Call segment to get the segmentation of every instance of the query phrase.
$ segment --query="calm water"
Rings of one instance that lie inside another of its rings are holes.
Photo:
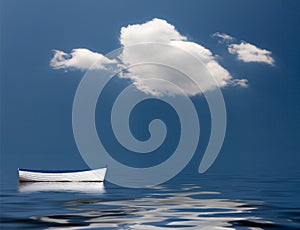
[[[136,189],[122,188],[106,183],[30,183],[21,185],[2,183],[1,194],[1,228],[6,229],[55,229],[68,227],[72,229],[166,229],[170,228],[183,229],[300,229],[300,177],[247,177],[216,175],[205,175],[193,176],[186,174],[163,185],[145,189]]]

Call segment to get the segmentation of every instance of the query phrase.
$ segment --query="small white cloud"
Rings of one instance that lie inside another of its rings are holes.
[[[272,66],[276,65],[274,60],[271,56],[271,51],[265,50],[266,49],[261,49],[249,43],[245,42],[241,42],[240,44],[232,44],[228,46],[228,52],[232,54],[236,54],[239,61],[240,60],[246,62],[254,62],[265,63],[270,65]]]
[[[120,64],[131,65],[139,62],[152,55],[159,53],[156,57],[160,60],[164,60],[168,59],[177,60],[184,66],[196,71],[195,66],[191,66],[179,52],[167,52],[163,53],[156,50],[137,48],[128,48],[136,44],[151,42],[169,45],[181,48],[200,59],[214,78],[217,84],[221,87],[232,85],[246,87],[247,83],[246,80],[234,80],[229,72],[218,63],[217,59],[210,50],[199,44],[187,40],[187,38],[179,33],[176,28],[165,20],[156,18],[143,24],[128,25],[127,27],[122,27],[120,33],[120,42],[123,48],[119,58]],[[168,81],[177,85],[189,95],[195,95],[205,91],[212,90],[217,85],[212,85],[210,80],[201,79],[201,90],[194,84],[193,80],[188,80],[178,73],[175,73],[174,70],[160,67],[155,65],[145,65],[141,66],[135,66],[130,68],[125,72],[119,75],[120,77],[129,78],[138,89],[143,92],[154,95],[163,94],[174,94],[179,93],[172,88],[171,89],[169,84],[161,84],[143,80],[147,79],[160,77],[160,79]],[[93,64],[92,68],[101,69],[105,68],[106,64],[116,63],[112,60],[108,59],[101,54],[84,49],[74,49],[69,55],[61,51],[54,51],[54,56],[50,63],[53,68],[60,69],[75,69],[86,70]]]
[[[217,32],[212,35],[214,37],[220,38],[219,43],[229,42],[235,40],[235,38],[229,35],[224,33]]]
[[[238,86],[243,88],[247,88],[248,86],[248,80],[246,79],[233,79],[231,82],[232,85],[234,86]]]
[[[240,44],[236,44],[232,43],[237,39],[229,35],[224,33],[217,32],[212,35],[214,37],[220,38],[219,43],[225,43],[228,47],[228,52],[232,54],[236,54],[239,61],[240,60],[246,62],[256,62],[270,64],[268,65],[274,66],[275,62],[271,55],[271,51],[259,48],[254,45],[247,42],[243,41],[242,40]]]
[[[81,70],[96,69],[105,69],[105,65],[112,64],[116,62],[107,58],[106,57],[99,53],[93,52],[87,49],[81,48],[77,48],[79,49],[73,49],[70,54],[68,54],[62,51],[57,50],[53,50],[54,54],[53,58],[51,59],[50,64],[54,69],[77,69]]]

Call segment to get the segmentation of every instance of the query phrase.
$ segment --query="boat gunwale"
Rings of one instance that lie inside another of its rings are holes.
[[[104,168],[96,169],[91,169],[75,170],[42,170],[30,169],[26,169],[18,168],[18,171],[28,172],[37,173],[68,173],[85,172],[89,172],[101,170],[107,169],[105,166]]]

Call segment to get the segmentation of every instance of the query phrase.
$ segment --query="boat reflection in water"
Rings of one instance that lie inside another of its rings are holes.
[[[69,192],[88,193],[95,194],[104,193],[105,191],[103,182],[20,182],[19,184],[18,191],[22,193],[43,192]]]

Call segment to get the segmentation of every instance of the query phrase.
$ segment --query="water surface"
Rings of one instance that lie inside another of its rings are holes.
[[[180,229],[300,229],[300,179],[296,177],[278,177],[222,175],[203,175],[195,176],[186,174],[160,186],[142,189],[121,188],[108,183],[27,183],[23,184],[9,183],[2,184],[1,195],[1,228],[6,229],[52,229],[69,227],[73,229],[167,229],[171,228]]]

